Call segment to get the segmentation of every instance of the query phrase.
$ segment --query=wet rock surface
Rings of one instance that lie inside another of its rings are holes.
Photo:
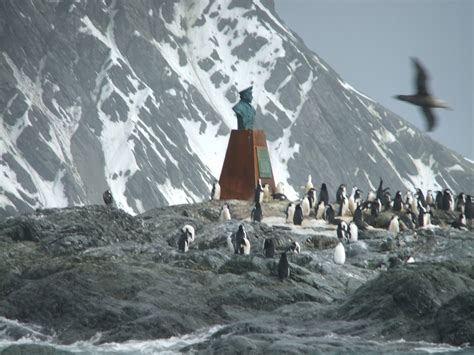
[[[163,338],[185,334],[216,325],[224,327],[203,342],[185,347],[182,351],[290,353],[340,351],[376,351],[381,349],[379,342],[392,341],[386,351],[414,351],[413,342],[446,343],[458,346],[473,343],[474,277],[474,231],[449,228],[450,215],[437,215],[441,225],[414,231],[406,230],[396,235],[378,227],[359,233],[359,241],[346,246],[346,264],[337,266],[333,261],[334,248],[337,243],[336,226],[310,217],[297,227],[284,223],[285,201],[263,204],[264,223],[249,222],[251,203],[229,200],[233,220],[218,222],[221,202],[213,201],[207,203],[158,208],[135,218],[118,209],[96,206],[43,210],[0,222],[0,333],[5,340],[25,338],[25,330],[7,320],[38,326],[36,337],[42,337],[56,343],[67,344],[100,336],[95,340],[97,344]],[[227,238],[243,222],[251,244],[251,255],[235,255],[228,250]],[[301,254],[289,253],[290,277],[282,282],[277,278],[277,267],[280,255],[293,240],[301,244]],[[179,252],[176,243],[185,223],[195,227],[196,236],[187,253]],[[263,258],[262,250],[264,238],[274,238],[277,250],[274,258]],[[415,258],[415,263],[406,264],[408,256]]]

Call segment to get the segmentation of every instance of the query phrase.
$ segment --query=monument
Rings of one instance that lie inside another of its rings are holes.
[[[232,130],[231,133],[219,182],[221,189],[221,199],[229,199],[252,200],[259,178],[262,182],[262,185],[269,184],[272,191],[274,191],[275,186],[271,164],[264,131],[253,129],[256,111],[251,105],[252,98],[252,87],[248,87],[240,92],[240,101],[232,108],[236,115],[237,119],[237,130]]]

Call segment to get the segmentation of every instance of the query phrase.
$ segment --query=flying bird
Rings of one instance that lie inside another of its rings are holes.
[[[421,64],[416,58],[412,58],[416,71],[416,81],[417,93],[413,95],[398,95],[394,97],[400,100],[408,102],[421,107],[422,110],[427,122],[427,131],[432,131],[436,125],[436,118],[431,108],[450,108],[446,101],[442,100],[431,95],[428,91],[427,84],[428,77],[427,72]]]

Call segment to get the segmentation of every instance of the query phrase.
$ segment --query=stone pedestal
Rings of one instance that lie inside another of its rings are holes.
[[[275,186],[269,152],[267,146],[264,130],[254,130],[246,129],[244,130],[232,130],[229,141],[223,166],[219,182],[221,189],[221,199],[253,200],[256,186],[259,178],[261,179],[262,185],[269,184],[272,192],[275,188]]]

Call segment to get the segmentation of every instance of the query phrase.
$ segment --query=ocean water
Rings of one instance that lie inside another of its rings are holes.
[[[101,333],[86,341],[81,341],[66,345],[55,343],[55,336],[43,334],[39,326],[26,324],[0,317],[0,354],[53,354],[57,355],[76,354],[84,355],[101,354],[115,355],[128,354],[132,355],[139,354],[181,354],[185,348],[191,353],[196,351],[189,351],[189,347],[207,341],[226,326],[221,325],[205,328],[189,334],[163,339],[140,341],[131,340],[123,343],[100,343]],[[461,355],[474,353],[474,347],[458,347],[445,344],[438,344],[423,342],[409,342],[402,339],[394,341],[382,341],[368,340],[358,337],[329,333],[310,340],[311,345],[323,353],[366,353],[403,354],[407,353],[414,354],[452,354]],[[281,352],[290,351],[289,347],[282,346]],[[302,343],[308,344],[308,340],[301,339]],[[20,338],[12,339],[20,334],[24,334]],[[226,334],[222,337],[229,337],[233,334]],[[286,336],[282,334],[282,338]]]

